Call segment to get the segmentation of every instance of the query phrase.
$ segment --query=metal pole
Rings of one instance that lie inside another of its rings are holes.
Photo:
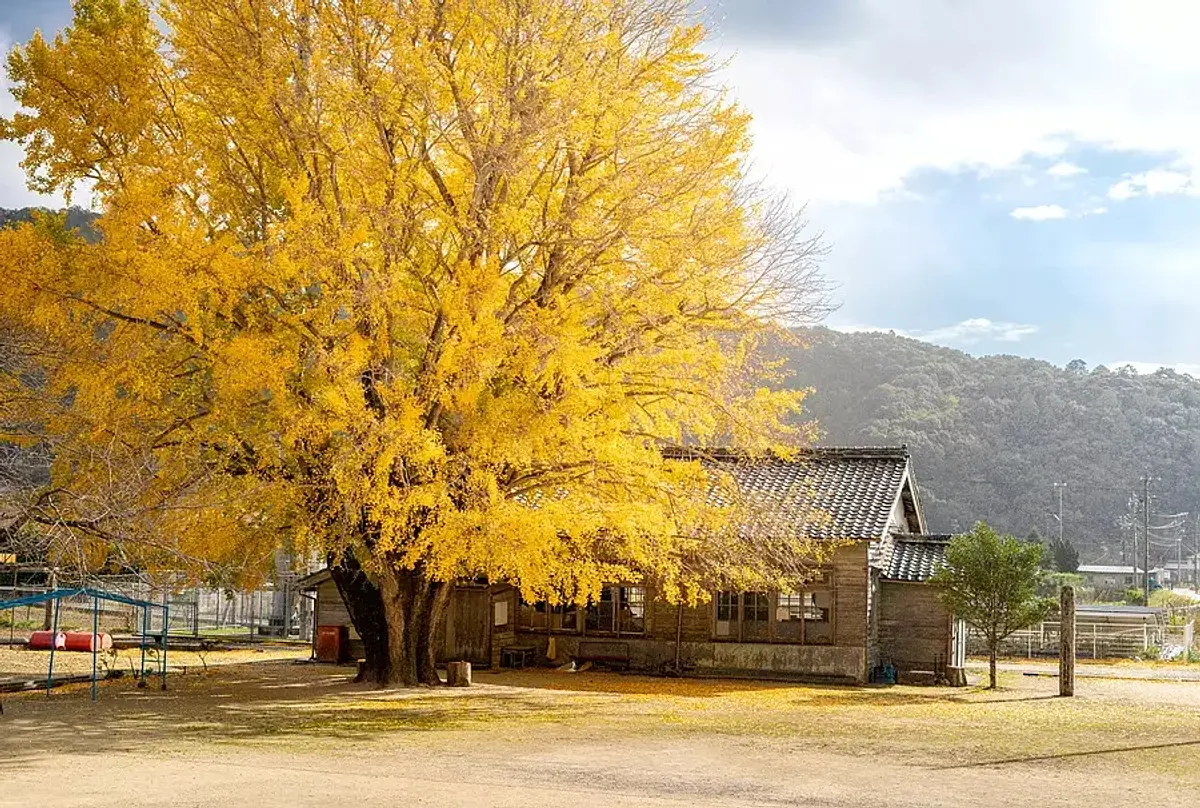
[[[18,597],[17,591],[18,585],[18,565],[14,562],[13,577],[13,589],[12,596],[14,599]],[[14,640],[14,636],[16,617],[16,612],[14,607],[11,611],[12,611],[10,626],[10,646]]]
[[[161,656],[161,680],[160,689],[166,691],[167,656],[167,639],[169,619],[169,610],[168,595],[164,594],[163,619],[162,647]]]
[[[1149,492],[1150,478],[1148,474],[1142,478],[1143,488],[1142,504],[1143,508],[1143,581],[1144,607],[1149,605],[1150,588],[1149,517]]]
[[[1175,573],[1172,576],[1172,588],[1174,588],[1182,583],[1183,575],[1182,558],[1183,536],[1183,532],[1177,532],[1177,565]],[[1178,583],[1174,580],[1176,573],[1180,579]]]
[[[93,597],[93,634],[92,641],[93,663],[91,695],[94,703],[97,699],[97,680],[99,640],[98,624],[99,602],[98,597]]]
[[[283,638],[286,639],[290,637],[292,609],[292,595],[290,581],[285,581],[283,585],[283,601],[282,630]]]
[[[1066,484],[1061,482],[1055,482],[1054,486],[1058,494],[1058,534],[1059,545],[1061,546],[1063,542],[1063,494]]]
[[[139,671],[140,686],[145,687],[146,673],[145,660],[147,636],[150,630],[149,609],[149,605],[142,605],[142,635],[140,643],[141,653],[141,661]]]
[[[46,691],[48,698],[51,691],[55,649],[57,642],[59,611],[60,600],[54,596],[53,617],[53,623],[51,641],[51,648]]]
[[[1193,589],[1200,588],[1200,513],[1197,513],[1197,517],[1194,524],[1193,539],[1193,580],[1192,578]]]

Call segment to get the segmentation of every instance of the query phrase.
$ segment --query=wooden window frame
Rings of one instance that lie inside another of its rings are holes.
[[[515,620],[511,622],[517,632],[533,634],[562,635],[578,635],[582,633],[583,626],[582,619],[584,611],[575,605],[566,610],[565,605],[559,606],[554,606],[545,601],[529,602],[525,600],[517,590],[516,597],[516,611]],[[546,624],[543,628],[523,624],[521,620],[523,606],[532,606],[536,608],[539,604],[545,607]],[[553,628],[551,618],[556,608],[564,608],[563,614],[571,612],[575,613],[576,628]]]
[[[579,624],[582,636],[615,637],[645,637],[649,634],[650,606],[651,601],[648,587],[644,584],[620,583],[603,586],[602,591],[602,598],[604,592],[611,592],[610,602],[612,605],[611,628],[607,629],[600,628],[589,630],[587,623],[588,608],[580,608],[579,612],[582,618]],[[642,631],[622,630],[620,622],[621,592],[625,589],[641,589],[642,624]]]
[[[649,634],[651,609],[651,594],[646,584],[619,583],[603,586],[602,592],[609,592],[612,608],[610,629],[587,629],[589,608],[575,605],[569,610],[575,614],[576,628],[553,628],[551,617],[555,608],[545,601],[527,602],[516,590],[514,614],[510,618],[511,624],[516,632],[535,634],[617,637],[644,637]],[[634,603],[634,599],[621,600],[623,590],[639,590],[642,630],[621,629],[621,604],[625,602]],[[536,608],[541,605],[545,608],[546,625],[540,628],[522,623],[523,607],[530,606]]]
[[[804,588],[795,593],[786,593],[786,596],[800,596],[800,639],[781,638],[777,636],[777,611],[782,593],[775,591],[767,592],[767,638],[745,638],[746,596],[763,593],[726,590],[712,592],[710,639],[714,642],[741,642],[767,644],[800,645],[819,647],[837,646],[838,597],[832,568],[823,571],[821,579],[829,583],[819,588]],[[830,596],[829,615],[829,642],[810,642],[808,636],[808,620],[805,616],[807,605],[804,597],[818,591],[828,591]],[[720,609],[725,605],[721,603],[722,595],[736,594],[735,603],[737,614],[734,631],[728,636],[719,636],[716,631]]]

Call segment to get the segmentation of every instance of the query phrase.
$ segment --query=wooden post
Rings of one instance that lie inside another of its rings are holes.
[[[462,687],[469,687],[471,684],[471,663],[464,661],[457,661],[447,663],[447,684],[451,686]]]
[[[1072,586],[1063,586],[1061,590],[1060,607],[1060,648],[1059,652],[1060,668],[1059,672],[1060,686],[1060,696],[1068,697],[1074,695],[1076,651],[1076,623],[1075,594]]]

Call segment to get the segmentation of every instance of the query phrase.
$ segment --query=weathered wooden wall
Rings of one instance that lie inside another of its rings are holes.
[[[492,612],[491,595],[487,587],[459,587],[452,593],[445,620],[441,650],[439,662],[466,661],[479,665],[487,665],[490,661],[490,632]]]
[[[933,670],[939,654],[944,665],[950,657],[952,630],[951,616],[938,597],[937,588],[929,584],[883,581],[880,587],[879,632],[879,647],[880,661],[893,663],[899,670]]]
[[[735,638],[719,639],[714,637],[715,608],[712,600],[683,608],[681,660],[696,667],[720,671],[756,671],[795,674],[864,682],[867,674],[869,633],[868,607],[870,580],[867,543],[860,542],[837,549],[830,565],[833,602],[833,643],[799,645],[791,642],[739,641]],[[654,669],[674,659],[679,614],[678,607],[649,593],[644,633],[621,635],[618,640],[629,642],[633,668]],[[505,644],[527,645],[539,648],[539,655],[544,655],[551,637],[555,637],[559,660],[564,660],[574,654],[582,637],[579,633],[517,629],[502,640],[493,635],[493,658],[498,659],[499,647]],[[516,599],[514,595],[510,607],[515,613]]]

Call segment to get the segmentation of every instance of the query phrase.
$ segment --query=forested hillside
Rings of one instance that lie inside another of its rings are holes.
[[[847,334],[819,328],[809,333],[809,348],[795,352],[792,362],[796,383],[814,388],[807,411],[821,423],[824,444],[908,443],[933,531],[964,530],[980,519],[1019,535],[1055,533],[1058,502],[1054,482],[1065,482],[1064,509],[1065,534],[1081,548],[1082,561],[1120,561],[1123,532],[1117,525],[1146,471],[1158,479],[1152,484],[1153,525],[1167,524],[1166,514],[1200,511],[1200,381],[1168,370],[1140,376],[1131,368],[1088,368],[1078,361],[1062,369],[1046,362],[1009,356],[972,357],[962,352],[884,333]],[[1152,545],[1160,559],[1174,558],[1175,530],[1152,530]],[[1193,543],[1193,523],[1186,523],[1186,547]]]
[[[32,221],[36,213],[66,213],[66,224],[68,228],[77,230],[90,240],[96,236],[92,226],[99,214],[77,207],[71,207],[63,211],[51,211],[41,208],[27,208],[11,209],[0,208],[0,227],[9,227]]]

